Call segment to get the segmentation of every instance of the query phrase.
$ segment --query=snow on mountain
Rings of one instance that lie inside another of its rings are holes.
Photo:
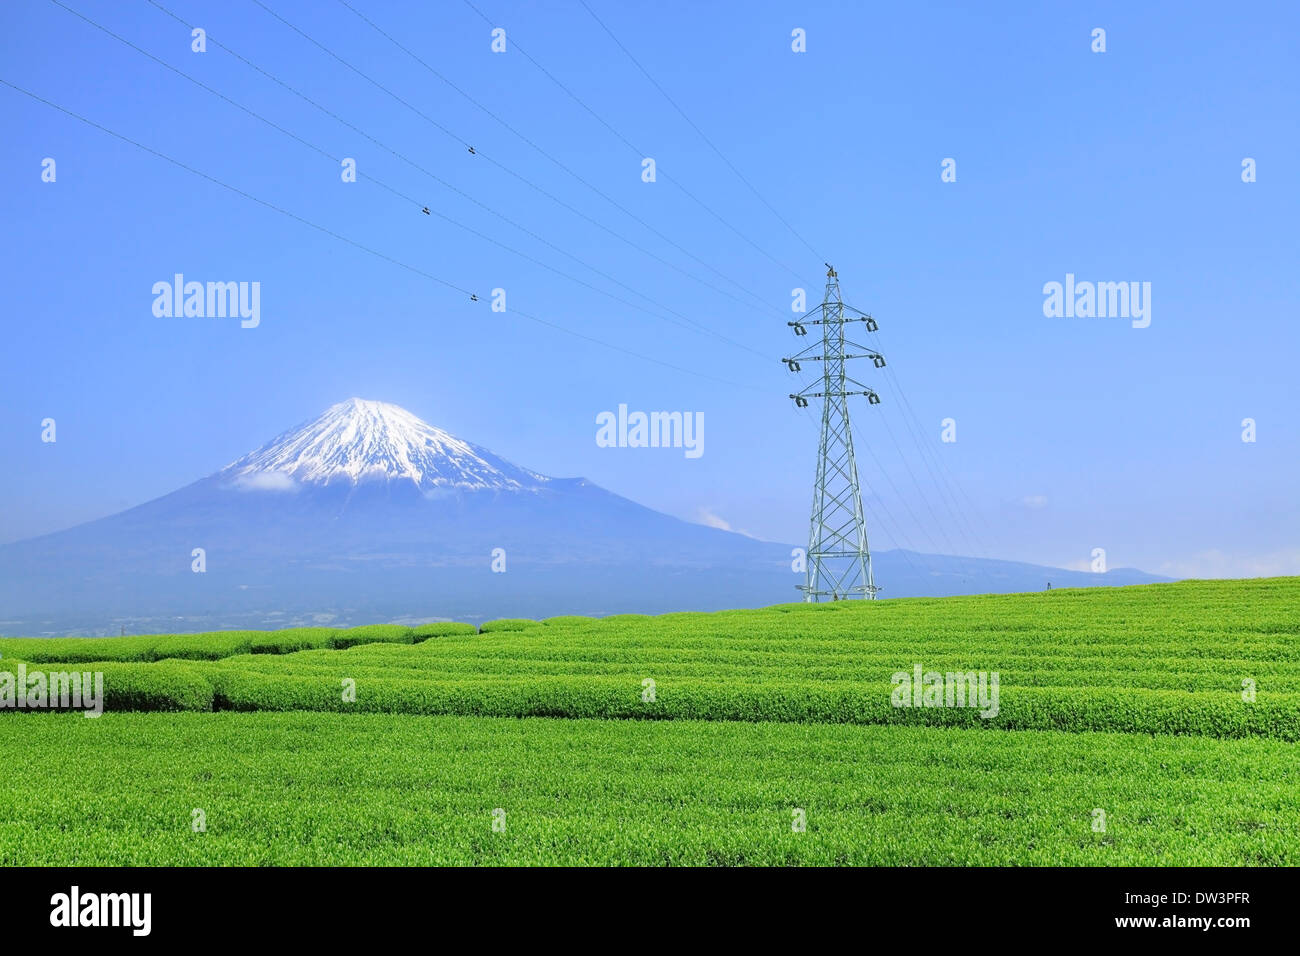
[[[338,482],[409,481],[424,492],[445,489],[519,491],[539,488],[551,479],[517,466],[425,422],[397,405],[354,398],[330,407],[320,417],[287,432],[218,471],[218,477],[241,488],[252,490],[289,490],[301,484],[323,485]]]

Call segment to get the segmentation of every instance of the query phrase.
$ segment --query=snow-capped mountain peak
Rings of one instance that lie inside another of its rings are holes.
[[[330,407],[321,416],[283,434],[257,450],[228,465],[217,474],[224,479],[243,488],[290,488],[302,484],[328,484],[338,482],[409,481],[424,491],[447,489],[515,491],[538,487],[550,479],[517,466],[424,421],[397,405],[354,398]]]

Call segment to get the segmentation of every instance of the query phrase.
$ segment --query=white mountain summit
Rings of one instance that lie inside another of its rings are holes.
[[[540,487],[551,479],[517,466],[424,421],[397,405],[353,398],[330,407],[319,418],[296,427],[222,469],[217,476],[245,489],[286,490],[302,484],[322,485],[340,482],[409,481],[423,491],[456,489],[520,491]]]

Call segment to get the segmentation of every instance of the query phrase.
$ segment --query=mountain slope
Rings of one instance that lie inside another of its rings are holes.
[[[352,398],[197,482],[133,509],[57,533],[0,547],[0,634],[116,633],[118,629],[164,632],[313,623],[350,624],[378,621],[708,610],[779,603],[797,599],[790,546],[759,541],[658,513],[580,479],[556,479],[536,474],[432,426],[396,406]],[[1157,578],[1128,570],[1095,575],[1006,562],[888,552],[876,556],[876,577],[888,596],[1040,590],[1050,581],[1057,587],[1148,582]],[[205,570],[195,572],[199,548]]]

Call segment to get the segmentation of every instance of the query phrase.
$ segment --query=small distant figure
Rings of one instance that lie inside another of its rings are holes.
[[[1049,581],[1046,588],[1047,590],[1051,590],[1052,589],[1052,585],[1050,581]]]

